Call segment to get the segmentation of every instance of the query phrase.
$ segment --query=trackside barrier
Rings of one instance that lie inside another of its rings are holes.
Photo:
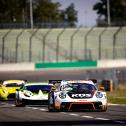
[[[17,64],[0,64],[0,71],[28,71],[35,70],[34,65],[34,63],[19,63]]]
[[[126,67],[126,60],[103,60],[99,61],[87,61],[71,62],[66,62],[50,63],[16,63],[4,64],[0,64],[0,71],[22,71],[33,70],[37,70],[46,69],[44,68],[50,69],[55,68],[53,69],[62,68],[69,68],[67,69],[72,68],[100,68],[98,69],[103,68],[113,68],[122,67]]]
[[[98,86],[99,90],[101,88],[99,87],[104,87],[105,91],[107,91],[112,92],[113,90],[113,81],[111,80],[102,80],[100,84]]]
[[[101,60],[95,61],[89,60],[85,61],[71,62],[66,62],[50,63],[35,63],[35,69],[39,70],[37,69],[52,68],[74,68],[72,67],[77,68],[75,67],[79,68],[77,67],[84,68],[91,68],[89,67],[93,68],[91,67],[96,68],[113,68],[122,67],[126,67],[126,60],[121,59],[119,60]]]
[[[97,63],[97,68],[111,68],[122,67],[126,67],[126,60],[124,59],[118,59],[116,60],[98,60]]]

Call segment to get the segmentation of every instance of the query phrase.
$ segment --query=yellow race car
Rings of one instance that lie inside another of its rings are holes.
[[[3,81],[0,85],[0,100],[7,100],[13,98],[15,98],[16,89],[18,89],[25,84],[25,81],[23,80],[7,80]]]

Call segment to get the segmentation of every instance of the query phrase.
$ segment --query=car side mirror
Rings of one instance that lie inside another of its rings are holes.
[[[16,91],[19,91],[19,89],[16,89]]]
[[[53,85],[51,88],[51,91],[55,91],[56,89],[57,88]]]

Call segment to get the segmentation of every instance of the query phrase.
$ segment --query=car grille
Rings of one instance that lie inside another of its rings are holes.
[[[14,99],[15,97],[15,93],[10,93],[12,94],[9,94],[7,98],[10,99]]]
[[[48,100],[32,100],[22,99],[22,102],[27,105],[47,105],[48,104]]]
[[[80,102],[63,102],[61,105],[61,110],[94,110],[101,109],[101,107],[102,103],[100,102],[84,102],[86,103]]]

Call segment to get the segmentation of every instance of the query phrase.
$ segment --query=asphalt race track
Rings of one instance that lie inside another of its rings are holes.
[[[126,126],[126,105],[117,105],[109,104],[108,109],[106,112],[89,112],[85,111],[75,112],[48,112],[48,110],[47,106],[31,106],[19,107],[15,107],[14,102],[15,101],[9,101],[3,102],[5,101],[0,101],[0,126],[42,126],[46,125],[51,126],[51,125],[64,126],[91,126],[118,126]],[[84,79],[85,76],[86,78],[85,72],[81,70],[69,70],[71,71],[63,70],[57,70],[59,71],[53,70],[44,70],[40,71],[36,71],[18,72],[0,72],[0,78],[1,80],[10,79],[24,79],[30,81],[44,81],[50,79]]]

